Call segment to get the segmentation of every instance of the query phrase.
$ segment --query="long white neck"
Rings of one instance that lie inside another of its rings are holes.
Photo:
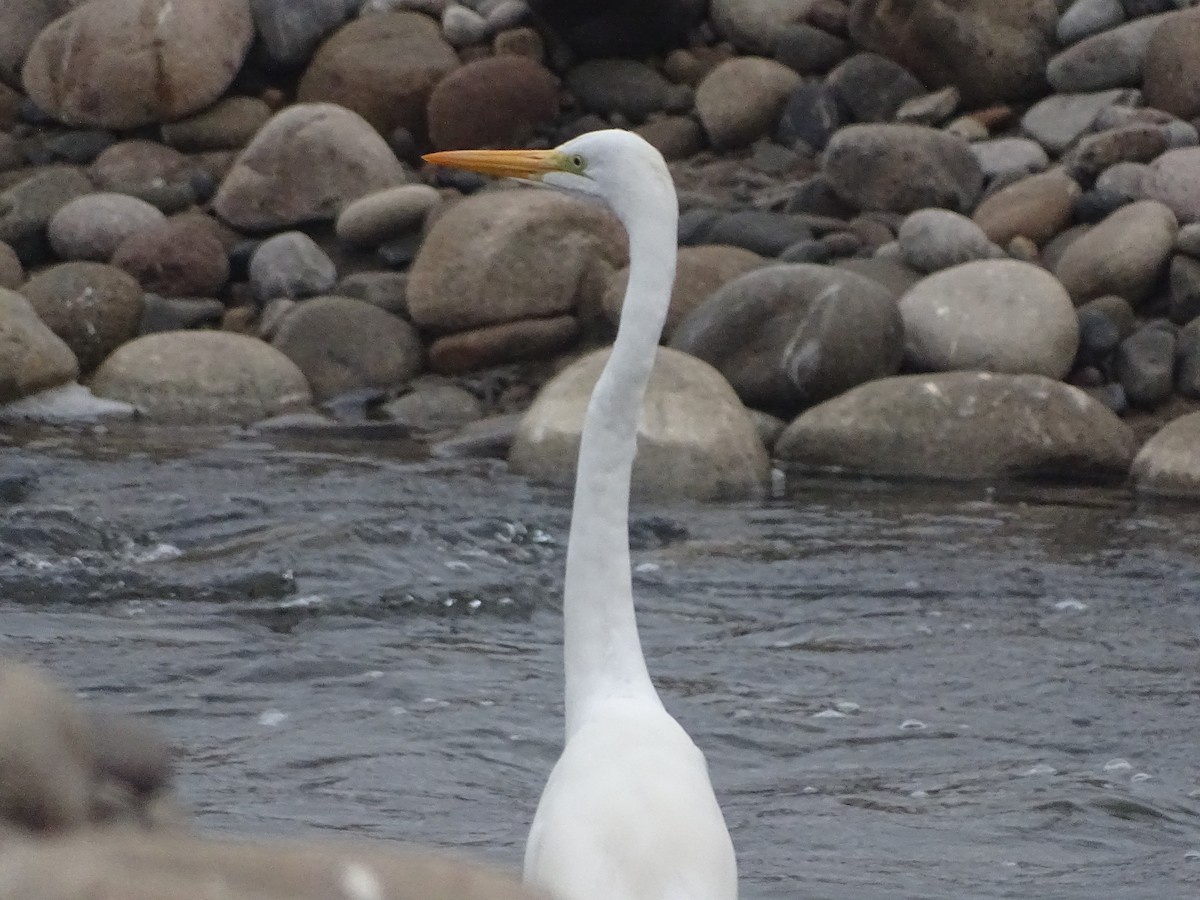
[[[658,699],[649,677],[638,636],[633,599],[628,530],[630,484],[641,408],[669,304],[676,263],[677,201],[668,176],[665,183],[653,185],[617,213],[628,233],[630,248],[629,282],[612,353],[591,395],[582,432],[565,575],[564,624],[566,731],[569,740],[591,701],[611,696],[645,696]]]

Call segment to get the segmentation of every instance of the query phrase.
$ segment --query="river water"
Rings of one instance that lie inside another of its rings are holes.
[[[864,481],[789,481],[787,498],[760,504],[635,508],[633,523],[635,582],[645,654],[666,702],[704,750],[739,854],[743,898],[994,898],[1174,900],[1200,894],[1200,508],[1141,505],[1124,492],[1082,489],[892,486]],[[91,702],[148,715],[181,747],[180,794],[206,829],[256,835],[345,832],[467,850],[515,870],[541,786],[558,752],[561,731],[560,594],[570,495],[511,476],[498,461],[432,460],[394,440],[305,440],[250,432],[127,429],[115,432],[11,430],[0,436],[0,653],[41,663]]]

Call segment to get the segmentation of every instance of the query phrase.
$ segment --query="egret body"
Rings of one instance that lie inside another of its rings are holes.
[[[628,232],[630,251],[629,279],[613,351],[590,397],[581,437],[565,575],[564,628],[566,734],[564,748],[543,791],[527,843],[523,876],[562,900],[736,900],[736,862],[730,837],[712,788],[703,754],[664,706],[649,677],[636,626],[628,537],[629,493],[639,414],[666,316],[675,274],[678,204],[671,176],[659,152],[638,136],[618,129],[588,133],[547,151],[452,151],[425,157],[436,164],[531,181],[606,201]]]

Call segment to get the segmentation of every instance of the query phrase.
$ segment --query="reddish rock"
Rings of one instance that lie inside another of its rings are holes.
[[[553,120],[560,108],[557,79],[542,65],[524,57],[508,55],[483,59],[463,66],[442,79],[433,90],[428,103],[428,125],[431,142],[438,149],[522,146],[538,127]]]
[[[230,272],[228,258],[224,247],[211,228],[191,216],[177,219],[171,219],[138,231],[121,243],[113,257],[112,263],[135,277],[145,290],[167,297],[204,297],[217,295],[226,284]]]
[[[430,368],[441,374],[458,374],[483,368],[544,357],[564,351],[574,343],[580,331],[577,318],[565,315],[543,319],[530,319],[481,328],[446,336],[435,340],[430,349]]]

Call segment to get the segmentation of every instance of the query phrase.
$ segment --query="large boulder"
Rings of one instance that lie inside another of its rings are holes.
[[[112,351],[137,335],[143,311],[143,291],[135,279],[116,267],[94,262],[67,262],[42,270],[21,287],[21,293],[30,301],[40,318],[72,349],[83,372],[91,371]]]
[[[627,262],[627,239],[618,221],[606,209],[565,195],[548,191],[500,189],[477,194],[451,207],[433,223],[409,272],[408,303],[411,320],[419,326],[441,334],[536,317],[554,316],[578,310],[594,315],[599,311],[602,292],[613,271]]]
[[[426,105],[433,87],[445,76],[459,66],[459,59],[451,45],[445,41],[436,21],[427,16],[413,12],[393,12],[365,16],[348,23],[321,44],[300,81],[297,91],[298,101],[337,104],[358,114],[385,136],[401,126],[416,135],[424,135]]]
[[[402,387],[421,369],[422,347],[417,331],[407,322],[364,301],[347,297],[327,296],[304,301],[285,317],[271,343],[296,364],[306,377],[317,400],[324,400],[349,391],[367,388],[393,390]]]
[[[1071,299],[1060,281],[1040,267],[1013,259],[969,261],[926,277],[900,298],[899,309],[903,320],[906,357],[910,365],[919,370],[944,371],[964,369],[1036,374],[1061,379],[1071,368],[1078,345],[1078,321]]]
[[[523,146],[537,129],[553,121],[559,110],[559,94],[557,80],[552,73],[536,61],[515,55],[503,55],[474,61],[450,73],[433,88],[427,106],[428,127],[431,143],[438,149]]]
[[[241,67],[255,31],[247,0],[90,0],[47,26],[34,41],[23,66],[23,83],[34,103],[69,125],[125,129],[184,117],[211,104],[224,93]]]
[[[678,252],[676,274],[663,334],[665,339],[669,339],[680,322],[694,309],[725,284],[750,271],[766,265],[767,261],[757,254],[739,247],[724,245],[697,245],[680,248]],[[603,298],[604,309],[613,323],[619,319],[628,285],[629,269],[625,267],[615,273],[608,285]]]
[[[1136,305],[1148,297],[1158,282],[1169,261],[1178,227],[1174,213],[1164,203],[1148,200],[1122,206],[1097,225],[1067,246],[1053,270],[1077,304],[1108,293],[1116,294]]]
[[[43,322],[27,299],[14,291],[0,288],[0,346],[5,349],[0,355],[0,403],[11,401],[72,381],[79,373],[78,363],[69,346]]]
[[[405,170],[382,138],[357,114],[330,103],[297,104],[280,112],[267,123],[235,161],[212,202],[216,213],[236,227],[254,230],[280,228],[312,221],[333,220],[345,205],[363,195],[406,182]]]
[[[721,287],[682,321],[671,338],[671,346],[711,363],[727,378],[746,405],[788,416],[864,381],[896,373],[900,365],[903,345],[902,327],[894,295],[876,281],[849,271],[811,264],[773,265],[749,272]]]
[[[1193,412],[1174,419],[1155,434],[1142,446],[1132,463],[1131,474],[1136,489],[1142,493],[1195,498],[1200,495],[1200,412]]]
[[[883,379],[859,386],[802,414],[785,431],[775,448],[777,458],[808,467],[874,476],[964,480],[971,479],[1051,476],[1072,479],[1124,479],[1138,443],[1131,429],[1104,405],[1072,386],[1037,375],[1011,375],[980,372],[951,372],[932,375],[909,375]]]
[[[982,169],[967,140],[947,132],[922,126],[889,124],[862,124],[842,128],[831,138],[822,158],[822,170],[836,193],[844,200],[861,209],[908,213],[925,207],[939,207],[965,213],[972,207],[983,185]]]
[[[957,86],[968,104],[974,106],[1029,97],[1044,89],[1044,68],[1056,46],[1055,31],[1059,10],[1055,0],[933,0],[852,0],[849,21],[850,35],[863,47],[896,60],[930,87]]]
[[[103,362],[90,384],[95,395],[134,404],[148,421],[192,424],[247,423],[307,408],[311,402],[311,391],[303,373],[286,355],[260,340],[241,334],[212,331],[175,331],[145,335],[121,346]]]
[[[632,478],[634,495],[647,500],[708,499],[743,499],[763,495],[770,461],[745,408],[722,376],[705,362],[667,348],[659,348],[639,422],[638,447]],[[508,459],[514,471],[556,484],[568,485],[573,481],[584,417],[592,390],[611,352],[605,348],[578,360],[546,385],[523,419]]]

